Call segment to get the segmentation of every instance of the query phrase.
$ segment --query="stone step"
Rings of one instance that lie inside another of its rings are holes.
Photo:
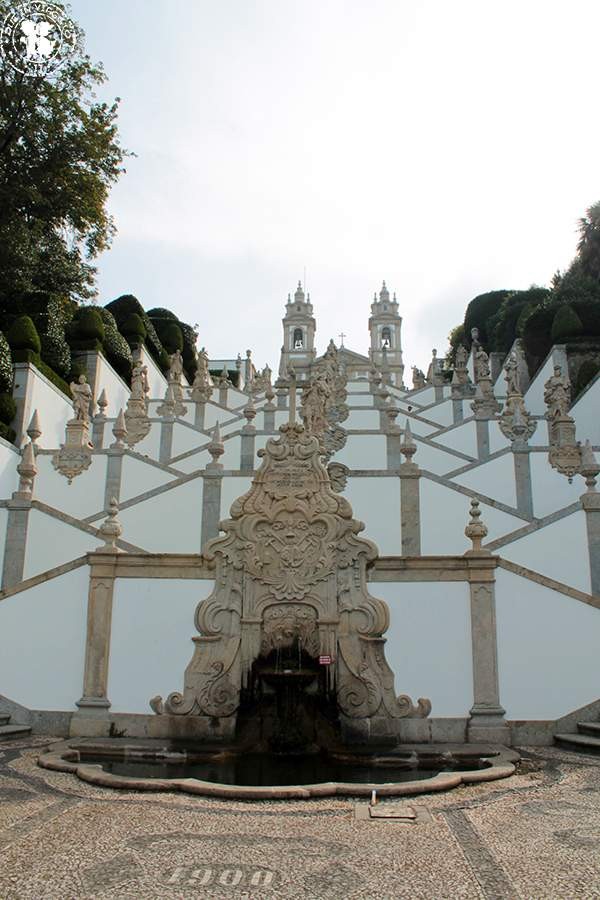
[[[0,726],[5,726],[3,725],[9,724],[8,723],[10,719],[10,714],[0,714]]]
[[[585,751],[589,753],[600,753],[600,736],[594,737],[583,734],[558,734],[554,736],[555,743],[570,749]]]
[[[578,730],[581,734],[595,736],[600,738],[600,722],[579,722],[577,724]]]
[[[15,736],[29,734],[31,731],[31,726],[12,724],[5,724],[0,726],[0,740],[9,739]]]

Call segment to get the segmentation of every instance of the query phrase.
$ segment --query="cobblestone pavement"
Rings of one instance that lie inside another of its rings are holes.
[[[356,807],[366,803],[345,798],[286,802],[232,802],[185,795],[121,793],[84,784],[73,776],[41,770],[35,764],[37,754],[49,738],[29,738],[0,745],[0,900],[73,900],[77,898],[160,898],[166,900],[269,898],[332,900],[336,898],[434,898],[482,898],[486,900],[600,898],[600,758],[549,748],[526,748],[520,772],[509,779],[416,797],[408,802],[424,811],[415,824],[356,819]]]

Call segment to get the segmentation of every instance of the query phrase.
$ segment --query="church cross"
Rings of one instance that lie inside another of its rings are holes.
[[[339,335],[341,342],[340,346],[343,347],[344,347],[344,342],[343,344],[344,337],[348,336],[343,332],[339,334]]]

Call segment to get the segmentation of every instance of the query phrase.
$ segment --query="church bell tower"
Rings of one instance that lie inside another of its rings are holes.
[[[310,295],[305,295],[300,280],[293,299],[289,293],[283,320],[283,345],[281,351],[279,371],[279,378],[285,381],[288,377],[288,369],[292,365],[299,380],[308,377],[310,366],[315,358],[314,339],[316,327]]]
[[[377,368],[390,373],[392,383],[398,387],[402,387],[404,367],[402,359],[401,336],[402,319],[398,312],[398,305],[395,293],[392,300],[384,280],[379,296],[375,294],[371,309],[371,315],[369,319],[370,343],[369,355],[372,362]]]

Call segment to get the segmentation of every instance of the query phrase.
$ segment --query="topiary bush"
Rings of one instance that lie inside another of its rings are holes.
[[[0,393],[0,421],[10,426],[16,415],[17,409],[16,404],[11,394],[7,393]]]
[[[76,351],[102,351],[104,342],[105,332],[103,320],[97,308],[87,306],[79,309],[67,329],[67,338],[72,349]]]
[[[476,326],[479,331],[479,341],[487,350],[489,346],[490,335],[488,331],[488,322],[498,311],[504,300],[515,292],[507,290],[498,290],[479,295],[471,300],[466,309],[464,323],[464,333],[465,343],[468,349],[471,345],[471,329]]]
[[[133,350],[142,346],[147,333],[144,323],[140,315],[136,313],[131,313],[124,321],[119,329]]]
[[[10,347],[4,334],[0,331],[0,391],[9,393],[12,391],[13,377],[13,362]]]
[[[557,308],[555,304],[543,305],[536,308],[526,319],[523,329],[523,343],[530,375],[534,374],[539,366],[547,356],[552,346],[551,330],[553,321]]]
[[[119,331],[113,315],[105,307],[98,310],[102,319],[105,333],[104,340],[104,351],[110,364],[115,370],[125,381],[130,382],[132,367],[132,354],[129,345],[123,336]]]
[[[579,368],[575,385],[575,397],[578,397],[588,385],[600,370],[600,363],[592,360],[585,360]]]
[[[123,326],[125,322],[131,314],[137,314],[142,320],[146,332],[144,341],[154,359],[159,363],[161,351],[164,349],[153,324],[143,309],[138,299],[132,295],[124,295],[107,304],[106,308],[114,317],[120,331],[123,332]]]
[[[0,421],[0,437],[1,437],[10,443],[14,443],[16,439],[16,434],[15,430],[4,423]]]
[[[524,323],[526,315],[550,297],[550,290],[534,286],[526,290],[513,292],[507,296],[496,313],[490,319],[488,324],[489,346],[491,351],[507,353],[509,352],[516,338],[521,336],[520,323]]]
[[[172,354],[178,350],[183,352],[184,343],[182,330],[181,329],[177,322],[170,322],[165,329],[161,331],[161,341],[167,353]]]
[[[558,307],[552,321],[551,332],[551,338],[552,344],[564,343],[568,339],[581,335],[583,328],[581,320],[573,308],[569,304],[565,304]]]
[[[8,342],[13,353],[13,357],[16,359],[15,351],[29,351],[35,354],[39,354],[41,349],[41,344],[38,332],[31,318],[27,315],[23,315],[16,319],[10,327],[7,336]]]

